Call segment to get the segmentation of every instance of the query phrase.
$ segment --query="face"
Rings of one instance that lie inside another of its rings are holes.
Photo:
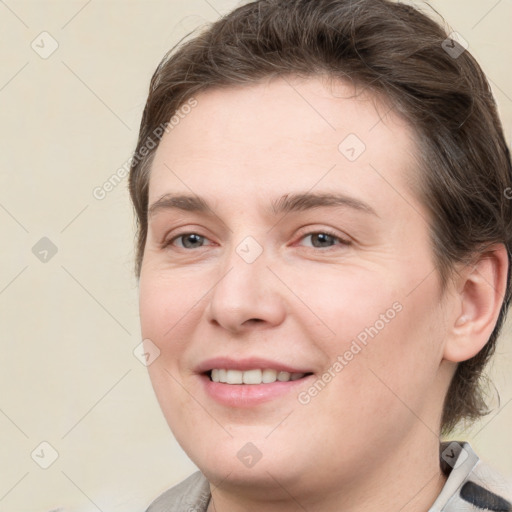
[[[273,486],[276,480],[288,490],[325,489],[360,477],[369,478],[386,464],[406,454],[412,444],[435,446],[444,386],[440,375],[444,329],[440,289],[428,233],[429,214],[407,186],[417,170],[413,132],[390,108],[368,95],[354,95],[353,87],[340,83],[328,86],[319,79],[288,78],[233,89],[209,90],[197,96],[197,106],[163,137],[153,160],[149,190],[149,224],[140,280],[140,312],[143,337],[159,356],[149,367],[151,381],[169,426],[186,453],[211,481],[224,480],[238,485]],[[311,478],[301,479],[306,469]]]

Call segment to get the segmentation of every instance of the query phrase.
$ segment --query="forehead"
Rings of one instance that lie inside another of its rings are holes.
[[[176,191],[221,197],[251,196],[260,191],[263,198],[271,188],[276,194],[316,187],[320,189],[340,189],[347,193],[362,193],[370,198],[397,201],[404,194],[414,201],[406,182],[416,173],[416,145],[413,131],[391,106],[370,93],[356,90],[353,85],[341,82],[327,82],[319,78],[299,79],[295,77],[283,77],[256,84],[205,90],[196,96],[197,105],[164,135],[156,152],[152,167],[149,194],[150,204],[165,193]]]

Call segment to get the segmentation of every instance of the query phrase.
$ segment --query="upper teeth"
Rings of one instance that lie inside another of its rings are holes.
[[[244,371],[228,369],[212,369],[211,374],[212,381],[217,382],[231,384],[251,384],[272,383],[276,381],[285,381],[296,380],[304,377],[305,373],[292,373],[283,371],[279,371],[271,369],[255,369]]]

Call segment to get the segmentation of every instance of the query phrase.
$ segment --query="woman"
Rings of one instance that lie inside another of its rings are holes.
[[[147,511],[397,511],[512,510],[508,492],[465,442],[441,443],[441,437],[462,420],[476,419],[486,412],[478,379],[493,350],[511,298],[510,274],[512,205],[506,194],[512,185],[510,157],[490,90],[481,70],[461,40],[412,7],[383,0],[260,0],[241,6],[165,57],[153,76],[130,175],[130,191],[138,219],[137,274],[139,279],[141,327],[148,354],[158,354],[149,366],[149,375],[163,412],[178,442],[200,470],[156,500]],[[158,132],[163,134],[157,145],[148,143]]]

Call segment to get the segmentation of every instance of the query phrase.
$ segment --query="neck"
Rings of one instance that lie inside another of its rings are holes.
[[[231,484],[225,480],[219,487],[212,486],[212,496],[207,512],[255,512],[263,510],[267,512],[295,512],[299,510],[321,510],[325,512],[338,512],[342,511],[361,512],[427,512],[439,494],[446,481],[446,477],[441,470],[439,460],[439,440],[430,434],[427,442],[416,444],[402,443],[394,453],[392,451],[384,458],[385,462],[380,468],[365,468],[360,477],[352,471],[343,471],[336,474],[330,489],[326,490],[325,486],[316,490],[308,486],[307,476],[289,486],[285,482],[285,478],[275,479],[280,482],[280,487],[271,489],[260,485],[256,488],[245,484],[242,488]]]

